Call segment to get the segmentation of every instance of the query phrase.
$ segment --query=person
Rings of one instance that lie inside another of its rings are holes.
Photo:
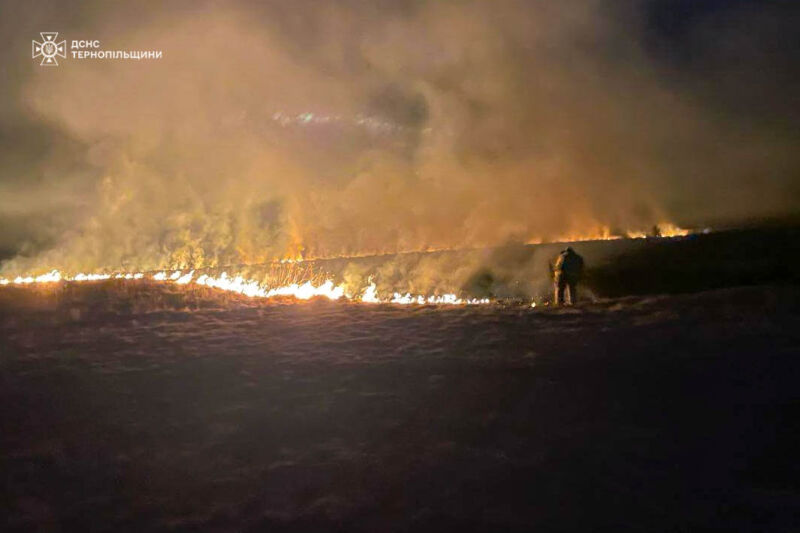
[[[577,285],[583,275],[584,263],[583,258],[574,251],[571,247],[568,247],[561,252],[556,260],[554,268],[555,302],[556,306],[565,304],[565,290],[568,289],[569,293],[569,301],[571,305],[575,304],[578,300],[577,293]]]

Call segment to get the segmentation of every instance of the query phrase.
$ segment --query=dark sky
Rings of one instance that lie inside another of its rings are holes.
[[[0,5],[0,254],[17,257],[3,266],[4,270],[147,268],[261,261],[303,252],[307,257],[489,244],[646,229],[667,222],[687,226],[724,225],[795,214],[800,203],[800,68],[800,3],[733,0],[528,1],[308,0],[245,2],[38,2],[1,0]],[[62,59],[59,67],[40,67],[29,45],[43,31],[58,31],[63,39],[99,39],[106,50],[163,50],[163,59],[144,61]]]

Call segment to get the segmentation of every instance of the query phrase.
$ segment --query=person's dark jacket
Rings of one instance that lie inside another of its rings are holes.
[[[559,254],[554,267],[554,271],[557,279],[560,278],[573,282],[577,282],[583,275],[584,263],[583,258],[572,250],[571,248],[567,248]]]

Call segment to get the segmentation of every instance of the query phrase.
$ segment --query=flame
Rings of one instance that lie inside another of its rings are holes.
[[[124,279],[128,280],[133,279],[142,279],[145,275],[141,273],[116,273],[118,274],[114,275],[114,279]]]
[[[394,293],[391,303],[401,304],[405,305],[412,304],[417,304],[422,305],[426,304],[437,305],[467,305],[486,304],[490,303],[490,299],[464,299],[458,298],[455,294],[433,295],[426,297],[422,295],[417,295]]]
[[[67,278],[63,278],[69,281],[94,281],[110,279],[111,275],[109,274],[82,274],[78,273],[75,277],[71,279]]]
[[[205,273],[195,278],[195,270],[184,272],[179,270],[150,273],[138,272],[96,273],[78,273],[72,276],[64,275],[56,269],[36,276],[19,276],[11,280],[0,277],[0,286],[95,281],[112,279],[119,280],[141,280],[146,278],[154,281],[183,285],[194,284],[256,298],[286,297],[304,300],[320,297],[332,300],[344,300],[367,303],[388,303],[400,305],[476,305],[492,303],[489,299],[464,299],[453,293],[428,295],[393,293],[391,297],[379,295],[377,285],[369,277],[367,286],[350,295],[344,285],[336,285],[332,279],[322,279],[309,270],[288,275],[284,272],[279,273],[278,280],[282,285],[270,287],[256,280],[247,279],[240,275],[230,276],[224,271],[216,277]],[[674,238],[689,235],[690,231],[668,223],[660,223],[650,233],[639,231],[630,231],[623,235],[613,235],[608,227],[602,227],[590,235],[567,235],[554,242],[569,242],[631,238]],[[297,241],[292,252],[293,257],[286,257],[280,263],[303,262],[302,245]],[[314,281],[308,280],[301,283],[301,278],[313,277]],[[707,228],[704,233],[711,231]]]
[[[361,297],[361,301],[367,303],[381,303],[377,296],[377,288],[375,282],[370,282],[370,284],[365,290]]]
[[[217,278],[203,274],[194,282],[197,284],[254,297],[271,298],[279,296],[293,297],[299,300],[306,300],[316,297],[325,297],[332,300],[337,300],[345,296],[345,290],[343,286],[334,286],[333,281],[327,280],[319,285],[315,285],[310,281],[300,284],[295,283],[277,288],[267,289],[261,286],[257,281],[244,279],[240,276],[230,277],[224,272]]]
[[[50,272],[35,277],[31,276],[24,277],[20,276],[16,277],[13,281],[14,284],[48,283],[61,281],[61,276],[58,270],[54,270]],[[3,285],[7,285],[10,281],[3,279]]]
[[[658,238],[675,238],[684,237],[692,233],[689,229],[681,228],[671,223],[665,222],[654,225],[650,231],[638,230],[629,230],[619,234],[613,233],[610,227],[606,226],[601,226],[587,233],[580,233],[564,234],[548,242],[582,242],[608,240],[631,239]],[[527,244],[540,244],[547,241],[537,239],[527,241]]]
[[[303,253],[305,250],[301,236],[302,232],[294,218],[290,218],[288,222],[289,224],[289,230],[290,240],[283,258],[282,258],[281,263],[289,263],[302,262],[304,259]]]
[[[188,273],[184,275],[180,275],[180,272],[178,272],[179,276],[175,280],[176,284],[182,285],[187,284],[191,281],[194,274],[194,270],[193,270]]]
[[[333,280],[328,279],[316,284],[310,281],[269,288],[262,286],[258,281],[247,279],[239,275],[231,277],[225,271],[216,277],[204,273],[194,279],[195,270],[184,273],[179,270],[170,272],[164,271],[149,275],[141,272],[108,274],[80,273],[73,276],[63,276],[57,269],[48,273],[37,276],[18,277],[13,280],[0,278],[0,285],[10,285],[43,284],[61,282],[82,282],[112,279],[121,280],[140,280],[146,277],[154,281],[186,285],[193,282],[197,285],[259,298],[289,297],[299,300],[307,300],[318,297],[334,300],[344,299],[357,302],[372,303],[390,303],[404,305],[470,305],[491,303],[489,299],[463,299],[454,294],[432,295],[428,296],[394,293],[391,298],[380,298],[375,283],[370,280],[370,284],[359,292],[361,296],[355,297],[347,293],[344,285],[336,285]]]
[[[669,223],[660,223],[658,227],[660,234],[660,236],[665,238],[682,237],[689,235],[691,233],[690,230],[684,229]]]
[[[258,283],[254,281],[250,281],[243,279],[240,275],[229,279],[227,273],[223,272],[218,278],[212,277],[204,274],[197,278],[195,283],[201,285],[231,292],[235,292],[241,294],[252,297],[266,297],[266,290],[260,287]]]

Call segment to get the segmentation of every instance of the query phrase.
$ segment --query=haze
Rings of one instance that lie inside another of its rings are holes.
[[[288,257],[322,257],[525,242],[596,231],[640,229],[664,222],[693,227],[796,214],[800,198],[798,29],[800,10],[795,2],[585,1],[289,1],[253,2],[1,2],[0,95],[0,242],[7,272],[55,268],[79,271],[196,267],[261,262]],[[58,67],[42,67],[30,57],[30,43],[42,31],[58,31],[62,39],[97,39],[108,50],[163,50],[163,59],[146,61],[64,59]]]

